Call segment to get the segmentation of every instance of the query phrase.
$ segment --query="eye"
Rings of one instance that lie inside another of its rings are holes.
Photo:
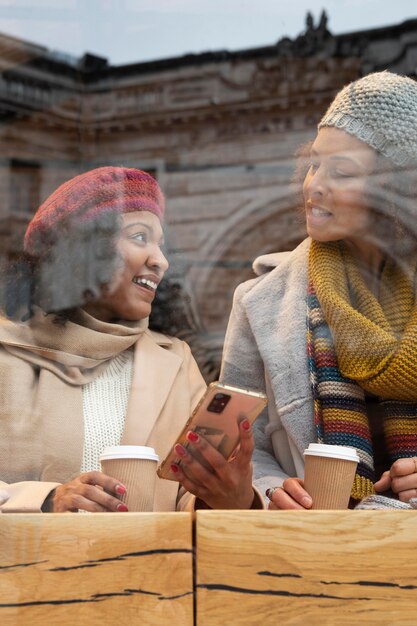
[[[147,235],[146,233],[142,232],[137,232],[139,233],[135,233],[129,237],[131,238],[129,239],[143,243],[147,243],[148,240]]]
[[[341,170],[336,168],[330,171],[331,176],[335,178],[352,178],[354,175],[351,173],[347,171]]]

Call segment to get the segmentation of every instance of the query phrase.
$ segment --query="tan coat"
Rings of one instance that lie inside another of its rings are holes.
[[[84,422],[82,408],[82,385],[76,385],[56,375],[53,366],[41,368],[36,362],[36,354],[32,361],[18,357],[19,350],[15,342],[13,349],[0,347],[0,511],[5,512],[38,512],[47,494],[58,484],[69,481],[79,474],[82,459]],[[182,341],[146,330],[135,343],[135,366],[122,443],[153,446],[162,460],[206,387],[188,346]],[[178,483],[157,478],[154,509],[160,511],[170,511],[192,507],[193,496],[179,493]],[[66,364],[67,371],[71,371],[71,364]]]

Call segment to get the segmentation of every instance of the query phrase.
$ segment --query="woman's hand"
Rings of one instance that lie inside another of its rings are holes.
[[[312,505],[312,499],[311,497],[304,488],[304,480],[297,478],[288,478],[283,482],[282,487],[271,488],[267,490],[267,495],[270,499],[269,510],[300,509],[310,509]]]
[[[384,472],[379,480],[374,485],[376,492],[383,492],[390,489],[395,494],[397,494],[400,501],[407,502],[412,498],[417,497],[417,457],[411,458],[404,458],[396,460],[388,471]]]
[[[249,421],[245,419],[239,424],[240,438],[240,446],[234,457],[228,461],[202,436],[193,431],[187,433],[188,444],[187,448],[179,444],[175,447],[176,454],[181,458],[181,465],[172,464],[171,469],[185,489],[206,503],[209,507],[219,509],[250,509],[254,499],[254,492],[252,486],[252,468],[251,459],[254,447],[254,442],[251,427]],[[204,460],[205,466],[196,457],[201,456]]]
[[[126,492],[126,488],[116,479],[97,471],[93,471],[81,474],[70,482],[60,485],[55,489],[51,498],[50,507],[50,512],[75,512],[79,509],[91,512],[127,512],[127,506],[115,497],[116,494],[122,495]]]

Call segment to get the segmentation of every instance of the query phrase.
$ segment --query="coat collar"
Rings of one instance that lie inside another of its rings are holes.
[[[271,269],[244,297],[248,317],[265,367],[265,371],[274,393],[279,418],[302,454],[306,443],[314,440],[311,388],[310,387],[306,345],[306,334],[308,262],[310,239],[306,239],[293,252],[270,256],[257,265]]]

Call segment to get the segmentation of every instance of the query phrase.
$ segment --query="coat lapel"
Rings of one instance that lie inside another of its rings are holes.
[[[121,443],[132,445],[147,445],[150,436],[173,384],[182,363],[182,358],[168,349],[173,342],[167,337],[147,330],[139,340],[135,347],[134,368],[131,389],[130,393],[124,431]]]
[[[307,284],[309,239],[306,239],[246,295],[245,300],[249,320],[274,393],[278,417],[302,454],[305,444],[315,440],[313,424],[312,401],[306,348]]]

